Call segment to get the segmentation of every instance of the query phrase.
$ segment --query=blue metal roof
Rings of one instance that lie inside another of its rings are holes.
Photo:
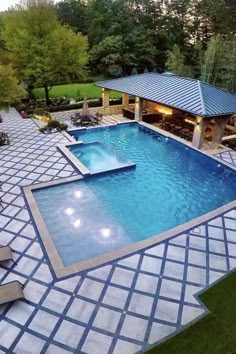
[[[180,77],[175,75],[152,73],[147,73],[143,74],[137,75],[99,82],[95,85],[102,87],[140,97],[144,99],[172,107],[186,112],[205,117],[236,114],[236,95],[202,81],[188,78]]]

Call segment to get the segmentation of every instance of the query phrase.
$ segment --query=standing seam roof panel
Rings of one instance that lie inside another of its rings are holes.
[[[198,115],[208,117],[206,116],[228,115],[236,113],[236,95],[206,83],[202,81],[171,75],[152,73],[146,73],[117,79],[98,82],[97,85],[106,88],[126,93],[133,96],[138,96],[151,101],[170,106],[177,109]]]

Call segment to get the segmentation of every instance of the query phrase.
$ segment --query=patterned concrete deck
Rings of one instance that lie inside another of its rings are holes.
[[[236,208],[183,234],[119,260],[86,272],[58,281],[51,268],[22,193],[21,187],[29,184],[62,178],[76,174],[73,168],[64,158],[56,148],[56,144],[66,142],[65,138],[59,133],[51,135],[42,135],[33,121],[20,119],[22,118],[14,110],[2,114],[4,122],[0,126],[9,132],[12,145],[0,147],[0,180],[4,182],[1,194],[4,204],[0,216],[0,244],[8,244],[15,250],[14,257],[18,265],[9,262],[0,266],[0,282],[5,283],[18,278],[25,286],[24,291],[27,301],[18,301],[13,304],[0,307],[0,353],[33,354],[43,353],[62,354],[70,353],[109,354],[128,354],[144,351],[150,345],[179,330],[207,311],[195,295],[236,267]],[[221,158],[231,159],[231,163],[236,165],[236,152],[229,152]]]

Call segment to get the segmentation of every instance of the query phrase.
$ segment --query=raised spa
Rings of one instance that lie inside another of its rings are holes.
[[[103,143],[97,142],[91,142],[89,143],[80,143],[71,145],[67,147],[72,154],[79,159],[80,162],[92,173],[97,173],[114,170],[118,169],[131,167],[135,167],[135,164],[132,163],[123,156],[115,151],[115,150],[108,146]]]

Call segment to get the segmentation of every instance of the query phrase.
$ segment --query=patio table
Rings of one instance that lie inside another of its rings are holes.
[[[98,120],[96,116],[91,115],[88,115],[84,116],[80,116],[76,123],[76,125],[83,126],[95,125],[98,124]]]

